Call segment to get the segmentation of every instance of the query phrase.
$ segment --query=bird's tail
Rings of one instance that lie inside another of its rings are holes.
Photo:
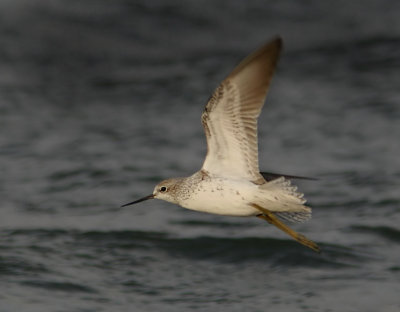
[[[302,222],[311,218],[311,208],[304,205],[306,201],[303,194],[297,191],[297,187],[292,185],[291,182],[283,177],[281,177],[274,180],[267,182],[260,186],[260,196],[257,200],[256,204],[268,208],[268,210],[272,212],[282,219],[293,222]]]

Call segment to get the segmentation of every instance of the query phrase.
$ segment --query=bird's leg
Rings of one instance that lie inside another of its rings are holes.
[[[318,245],[301,234],[293,230],[281,221],[270,211],[256,204],[252,204],[253,207],[259,210],[262,213],[256,216],[258,217],[265,220],[269,223],[274,225],[286,233],[293,238],[298,242],[306,246],[319,253],[320,253],[320,249]]]

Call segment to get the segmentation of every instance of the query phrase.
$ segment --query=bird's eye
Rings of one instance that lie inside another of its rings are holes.
[[[163,186],[160,188],[160,192],[166,192],[167,191],[167,187]]]

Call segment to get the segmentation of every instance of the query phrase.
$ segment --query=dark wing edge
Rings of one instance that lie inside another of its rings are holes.
[[[312,177],[308,177],[292,175],[281,174],[277,173],[265,172],[261,172],[259,173],[263,176],[266,181],[270,181],[283,177],[287,179],[297,179],[315,181],[319,179]]]

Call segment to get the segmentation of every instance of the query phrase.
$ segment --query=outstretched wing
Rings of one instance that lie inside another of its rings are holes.
[[[214,92],[206,106],[202,116],[202,123],[206,134],[208,150],[202,169],[214,174],[233,177],[245,178],[258,184],[266,182],[259,172],[258,159],[257,126],[257,119],[264,103],[268,88],[278,60],[282,45],[282,39],[276,38],[243,60],[229,75]]]

